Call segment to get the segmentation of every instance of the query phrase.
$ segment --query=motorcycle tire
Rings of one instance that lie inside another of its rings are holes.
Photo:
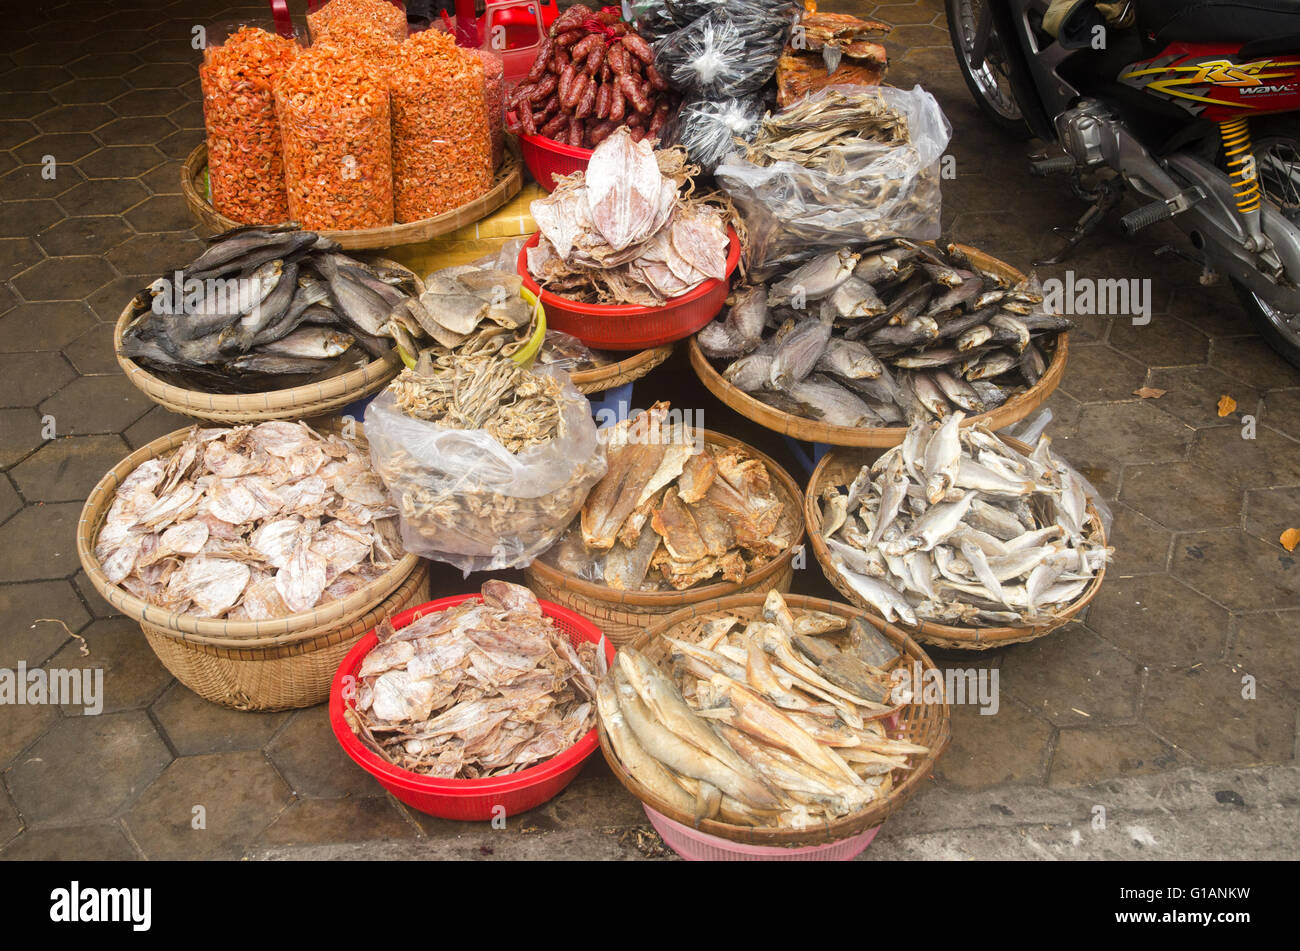
[[[1023,141],[1032,138],[1031,131],[1022,114],[1011,78],[1004,75],[1009,91],[998,96],[995,67],[987,58],[980,71],[973,70],[966,48],[966,27],[963,21],[968,21],[974,13],[971,7],[988,0],[945,0],[945,12],[952,46],[964,81],[981,112],[1004,134],[1010,138]],[[990,54],[1000,50],[1003,38],[995,34],[989,37]]]

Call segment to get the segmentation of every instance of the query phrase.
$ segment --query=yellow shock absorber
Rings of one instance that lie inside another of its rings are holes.
[[[1261,195],[1248,120],[1243,117],[1219,123],[1219,128],[1224,149],[1227,169],[1237,210],[1244,220],[1249,241],[1255,245],[1254,250],[1261,250],[1264,241],[1260,221]]]

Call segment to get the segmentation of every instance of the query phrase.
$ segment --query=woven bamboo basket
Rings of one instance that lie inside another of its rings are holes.
[[[900,444],[906,433],[906,427],[860,428],[832,425],[793,415],[769,406],[727,381],[704,354],[693,335],[689,342],[690,362],[697,375],[714,396],[742,415],[772,430],[797,439],[840,446],[888,448]],[[1060,383],[1064,373],[1068,354],[1068,332],[1058,335],[1047,369],[1037,384],[990,412],[969,417],[962,425],[982,424],[994,430],[1003,428],[1023,419],[1044,403]],[[1006,263],[965,245],[956,245],[980,268],[1017,282],[1025,279],[1023,274]]]
[[[914,759],[913,769],[880,801],[871,803],[864,810],[818,827],[801,830],[748,827],[712,820],[694,821],[694,817],[678,811],[640,784],[625,768],[614,753],[602,724],[598,722],[601,751],[615,776],[631,794],[656,811],[687,826],[740,844],[796,848],[824,845],[854,836],[879,825],[902,806],[920,787],[951,740],[948,703],[923,703],[918,689],[917,700],[904,706],[897,715],[897,729],[891,735],[928,747],[929,752]],[[727,615],[748,619],[760,617],[764,595],[752,593],[702,601],[671,615],[640,635],[632,645],[670,674],[664,636],[695,642],[702,636],[702,622]],[[798,595],[785,596],[792,611],[816,610],[849,618],[862,617],[898,647],[905,657],[898,663],[920,664],[923,671],[936,667],[919,645],[903,631],[851,605]]]
[[[789,591],[793,578],[793,557],[802,540],[804,528],[803,499],[797,484],[774,460],[740,441],[706,429],[703,436],[708,443],[725,447],[740,447],[764,463],[772,477],[774,487],[784,503],[783,520],[791,520],[793,542],[787,550],[751,574],[741,583],[723,582],[677,591],[623,591],[575,577],[539,560],[525,569],[526,584],[540,597],[568,607],[596,623],[616,646],[627,644],[665,617],[690,606],[745,592]]]
[[[615,363],[589,370],[578,371],[571,374],[571,379],[577,389],[584,394],[589,394],[609,390],[641,378],[666,361],[673,351],[673,344],[667,344],[662,346],[642,351]]]
[[[381,617],[421,601],[426,594],[427,572],[417,556],[407,553],[392,569],[345,598],[319,605],[310,611],[265,621],[234,621],[175,614],[137,598],[108,580],[94,554],[94,542],[120,483],[143,462],[168,452],[183,443],[189,429],[171,433],[138,449],[107,473],[89,495],[77,527],[77,552],[92,586],[111,606],[138,622],[161,661],[185,684],[208,700],[241,709],[279,709],[316,704],[324,700],[334,671],[343,653]],[[338,422],[317,429],[338,431]],[[358,424],[358,442],[365,446]]]
[[[130,323],[142,310],[138,300],[133,298],[120,315],[114,330],[114,347],[118,362],[130,381],[149,398],[172,412],[203,420],[230,425],[286,419],[305,419],[328,415],[383,388],[398,374],[403,365],[395,351],[348,372],[299,386],[248,394],[215,394],[186,388],[169,383],[150,372],[122,352],[123,335]],[[403,267],[385,258],[372,258],[375,263],[390,267]],[[424,293],[424,282],[412,271],[418,292]]]
[[[434,217],[413,222],[377,228],[342,231],[323,231],[317,232],[336,241],[346,250],[372,250],[427,241],[450,233],[468,224],[474,223],[505,205],[521,190],[523,184],[522,161],[513,137],[507,137],[507,146],[502,163],[488,192],[457,208]],[[207,227],[215,232],[223,232],[242,224],[219,214],[208,199],[204,182],[207,169],[207,150],[205,142],[196,147],[190,154],[181,171],[181,188],[190,211]]]
[[[805,501],[805,515],[812,549],[826,577],[843,596],[869,613],[877,611],[855,592],[832,563],[829,549],[821,535],[822,518],[818,499],[824,487],[850,484],[863,465],[874,461],[880,453],[862,449],[842,448],[827,453],[813,472]],[[922,621],[912,633],[918,641],[935,647],[974,650],[982,650],[1030,641],[1044,636],[1065,625],[1089,604],[1100,588],[1105,574],[1104,564],[1093,581],[1076,601],[1060,616],[1046,622],[1021,626],[962,627]],[[1002,435],[1002,441],[1027,454],[1032,448],[1020,441]],[[1094,516],[1103,545],[1105,540],[1096,508],[1089,499],[1088,511]],[[900,622],[899,627],[910,628]]]

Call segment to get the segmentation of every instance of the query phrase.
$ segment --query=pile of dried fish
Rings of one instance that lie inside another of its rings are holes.
[[[402,769],[442,779],[477,779],[509,774],[550,758],[571,747],[595,726],[596,644],[584,641],[575,649],[567,636],[545,617],[535,596],[526,588],[493,579],[481,586],[482,601],[470,599],[452,608],[424,616],[397,631],[386,621],[377,628],[379,644],[363,658],[359,670],[355,706],[345,709],[345,717],[352,731],[379,756]]]
[[[522,280],[517,272],[501,270],[494,266],[480,267],[475,263],[440,269],[428,275],[420,302],[429,320],[423,327],[433,341],[429,356],[437,366],[451,367],[460,359],[489,355],[510,356],[524,346],[531,335],[534,311],[520,296]],[[397,334],[399,346],[412,357],[421,355],[420,344],[400,328]]]
[[[516,454],[553,440],[559,428],[562,384],[555,375],[533,373],[508,359],[491,355],[453,361],[449,367],[436,367],[426,350],[415,368],[404,369],[389,387],[401,411],[411,417],[436,423],[440,428],[459,430],[483,430],[510,452]]]
[[[595,148],[586,170],[563,178],[550,196],[531,202],[530,209],[541,233],[538,244],[527,251],[528,272],[548,291],[577,301],[659,306],[710,279],[725,279],[729,241],[723,212],[714,201],[691,196],[694,167],[685,165],[685,153],[682,149],[653,150],[649,142],[636,141],[621,127]]]
[[[807,168],[846,169],[861,164],[864,156],[874,158],[887,147],[910,142],[907,117],[892,106],[875,90],[865,89],[852,92],[832,88],[822,98],[806,98],[764,119],[758,132],[746,150],[746,159],[755,165],[766,166],[785,161]]]
[[[793,613],[778,592],[771,591],[758,618],[748,621],[732,616],[695,623],[698,639],[666,637],[676,683],[633,648],[621,649],[609,675],[600,684],[597,701],[602,724],[620,763],[648,790],[683,814],[741,825],[800,829],[854,813],[889,794],[897,771],[910,769],[910,757],[928,752],[925,747],[889,736],[880,720],[896,711],[888,669],[901,657],[895,647],[868,623],[813,611]]]
[[[122,352],[145,367],[194,386],[215,392],[238,392],[282,386],[284,376],[315,375],[340,367],[339,357],[361,359],[354,342],[376,359],[390,352],[395,327],[406,327],[418,335],[427,319],[420,311],[414,275],[403,269],[368,264],[339,252],[337,243],[295,226],[237,228],[213,239],[205,251],[186,268],[158,279],[136,297],[137,315],[123,333]]]
[[[403,554],[393,516],[398,514],[364,452],[338,435],[320,435],[303,424],[278,421],[226,429],[196,429],[169,455],[145,461],[120,484],[95,543],[95,555],[109,580],[144,601],[177,613],[235,620],[260,620],[304,612],[323,602],[343,598],[390,570]]]
[[[769,284],[736,289],[730,310],[699,333],[697,340],[705,355],[727,363],[723,376],[740,389],[782,411],[836,425],[863,427],[900,426],[915,418],[942,419],[958,408],[973,415],[989,412],[1040,381],[1055,350],[1057,334],[1073,326],[1068,319],[1046,311],[1035,281],[1013,283],[972,263],[955,244],[943,249],[897,239],[854,251],[828,251]]]
[[[1032,454],[1025,456],[982,426],[960,427],[965,414],[954,411],[935,429],[919,420],[911,426],[902,444],[886,452],[872,466],[864,466],[850,486],[827,487],[821,495],[822,531],[833,565],[849,585],[884,618],[914,625],[920,620],[972,627],[1038,624],[1059,618],[1090,586],[1111,555],[1095,512],[1089,510],[1081,477],[1051,453],[1050,438],[1042,436]]]
[[[728,448],[703,442],[694,430],[668,421],[668,404],[663,402],[607,430],[607,473],[586,498],[578,521],[543,559],[560,570],[622,590],[686,589],[721,574],[723,580],[737,583],[791,547],[798,529],[763,462],[740,448]]]
[[[877,86],[884,78],[887,68],[887,54],[884,46],[871,40],[885,37],[892,28],[887,24],[874,20],[863,20],[850,14],[816,12],[805,14],[799,22],[801,44],[788,43],[777,65],[776,74],[778,104],[783,107],[790,105],[809,93],[829,86]]]

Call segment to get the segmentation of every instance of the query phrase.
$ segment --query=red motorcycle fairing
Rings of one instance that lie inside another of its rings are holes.
[[[1293,55],[1246,59],[1240,56],[1240,45],[1177,43],[1169,44],[1158,56],[1131,64],[1123,69],[1118,78],[1120,82],[1177,104],[1194,115],[1217,122],[1245,117],[1300,110],[1300,49]]]

